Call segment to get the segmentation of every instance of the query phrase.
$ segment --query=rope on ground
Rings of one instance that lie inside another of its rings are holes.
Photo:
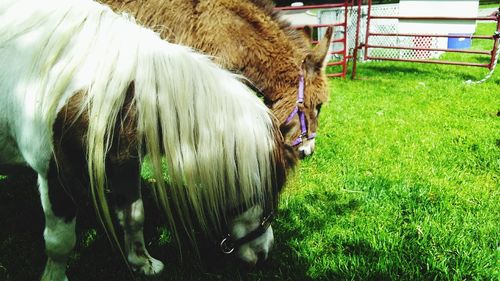
[[[498,47],[497,45],[496,51],[495,58],[494,58],[492,67],[489,73],[482,79],[478,81],[474,81],[470,80],[465,81],[464,83],[468,85],[476,84],[480,84],[486,81],[492,76],[497,64],[498,58],[499,60],[500,48],[500,43]],[[497,30],[493,35],[495,39],[496,38],[500,37],[500,34]]]

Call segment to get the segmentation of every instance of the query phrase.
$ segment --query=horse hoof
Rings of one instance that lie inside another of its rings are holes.
[[[145,265],[140,268],[139,271],[143,274],[149,276],[158,274],[163,270],[164,266],[164,265],[161,261],[151,258],[149,262]]]
[[[66,263],[56,262],[50,258],[48,258],[46,266],[41,278],[41,281],[68,281],[68,279],[65,273],[66,267]]]

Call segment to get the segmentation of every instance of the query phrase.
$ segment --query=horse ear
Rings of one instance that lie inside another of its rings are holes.
[[[321,72],[325,64],[325,57],[327,56],[333,32],[333,27],[328,27],[324,36],[318,44],[318,45],[314,47],[310,54],[306,57],[304,62],[308,70],[311,70],[317,72]]]

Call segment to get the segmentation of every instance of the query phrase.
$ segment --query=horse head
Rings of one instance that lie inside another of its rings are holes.
[[[332,28],[330,27],[320,42],[313,48],[305,51],[296,56],[295,63],[297,66],[295,71],[289,71],[288,74],[294,76],[281,84],[282,99],[275,101],[271,106],[272,111],[276,113],[281,122],[281,130],[287,143],[295,147],[301,158],[311,155],[314,151],[315,145],[315,138],[318,127],[318,120],[322,105],[327,101],[328,97],[327,79],[325,73],[325,59],[327,55],[332,34]]]
[[[278,131],[277,124],[274,124],[274,129],[276,136],[274,154],[271,158],[274,159],[270,184],[267,188],[258,189],[255,193],[250,194],[250,199],[241,197],[236,206],[232,205],[226,206],[221,206],[220,210],[225,210],[220,216],[228,218],[223,221],[229,222],[220,228],[223,229],[222,236],[219,232],[215,237],[219,237],[217,244],[218,250],[227,256],[234,258],[245,269],[251,269],[257,265],[266,261],[274,243],[274,236],[272,226],[272,222],[277,211],[278,206],[279,196],[285,183],[286,177],[288,173],[297,163],[297,158],[293,147],[285,143],[281,135]]]
[[[234,218],[230,223],[228,232],[219,243],[221,252],[227,255],[235,255],[245,268],[250,269],[254,267],[257,263],[267,260],[270,251],[274,242],[274,237],[271,223],[275,213],[271,211],[264,215],[264,209],[260,206],[256,205],[248,209]]]

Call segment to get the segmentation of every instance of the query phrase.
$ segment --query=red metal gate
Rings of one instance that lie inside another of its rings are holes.
[[[500,31],[500,10],[487,17],[425,17],[416,15],[414,16],[372,16],[372,1],[368,0],[366,36],[364,44],[357,45],[359,49],[364,49],[364,60],[382,60],[425,63],[444,64],[466,66],[483,67],[492,70],[495,64],[496,56],[499,46],[498,46]],[[449,21],[464,20],[487,21],[496,21],[496,33],[490,36],[474,35],[466,37],[472,39],[493,40],[492,49],[488,51],[482,50],[469,50],[453,49],[431,48],[427,42],[433,38],[463,38],[465,35],[437,34],[420,34],[386,33],[372,32],[370,29],[371,23],[376,20],[389,20],[387,19],[400,20],[410,20],[419,21],[432,20]],[[416,52],[420,52],[421,57],[427,57],[425,54],[432,51],[445,52],[454,52],[458,53],[486,55],[490,57],[489,63],[478,63],[453,61],[433,60],[423,58],[411,59],[382,57],[370,55],[370,50],[374,49],[412,50]],[[392,46],[373,44],[370,42],[372,38],[383,36],[388,37],[412,37],[414,41],[420,40],[420,44],[415,44],[415,47],[401,46]],[[361,4],[362,0],[358,0],[358,9],[361,9]],[[353,71],[353,78],[355,74],[355,65]],[[355,62],[358,57],[355,55]]]
[[[495,65],[499,47],[500,25],[500,10],[490,16],[482,17],[441,17],[407,16],[378,16],[372,14],[372,0],[345,0],[343,3],[292,7],[280,7],[275,9],[282,11],[315,11],[333,9],[343,9],[343,21],[306,25],[317,30],[332,26],[335,32],[340,30],[343,36],[332,39],[331,44],[341,44],[343,48],[328,52],[340,58],[336,60],[330,60],[327,66],[341,66],[341,72],[329,72],[328,77],[346,77],[348,61],[352,59],[353,63],[352,67],[351,78],[355,77],[358,58],[365,60],[378,60],[442,64],[479,67],[493,69]],[[426,34],[387,32],[376,32],[371,30],[373,22],[379,20],[409,20],[422,21],[431,20],[450,21],[463,20],[486,21],[496,21],[496,33],[490,36],[478,35],[469,35],[466,39],[492,40],[492,50],[472,50],[441,48],[432,48],[432,41],[438,38],[463,38],[465,35],[441,34]],[[489,63],[478,63],[428,59],[430,52],[451,52],[489,56]],[[370,51],[376,49],[384,49],[414,51],[414,58],[385,57],[370,55]],[[372,43],[375,39],[382,37],[399,39],[403,37],[412,38],[413,46],[393,46]],[[296,29],[303,29],[307,26],[295,25]],[[346,45],[353,44],[351,53]],[[349,40],[354,42],[348,43],[346,38],[350,36]],[[319,43],[317,40],[313,40],[313,44]],[[363,8],[363,2],[368,3]],[[359,55],[359,51],[365,54]],[[361,26],[366,24],[366,28]]]
[[[336,55],[341,58],[338,60],[330,60],[327,64],[327,66],[341,66],[341,72],[329,72],[326,76],[333,77],[340,77],[345,78],[347,71],[347,60],[353,57],[348,55],[346,37],[348,33],[348,10],[353,6],[354,0],[345,0],[344,3],[316,5],[302,6],[279,7],[275,9],[282,11],[295,11],[299,10],[306,11],[311,11],[325,9],[343,8],[344,12],[344,16],[343,21],[329,23],[306,25],[313,29],[315,34],[321,28],[325,29],[330,26],[334,28],[334,33],[339,27],[344,35],[339,38],[332,38],[331,44],[340,43],[343,47],[339,50],[329,52],[330,55]],[[294,27],[298,29],[304,29],[306,26],[295,25]],[[317,44],[319,40],[312,40],[313,44]]]

